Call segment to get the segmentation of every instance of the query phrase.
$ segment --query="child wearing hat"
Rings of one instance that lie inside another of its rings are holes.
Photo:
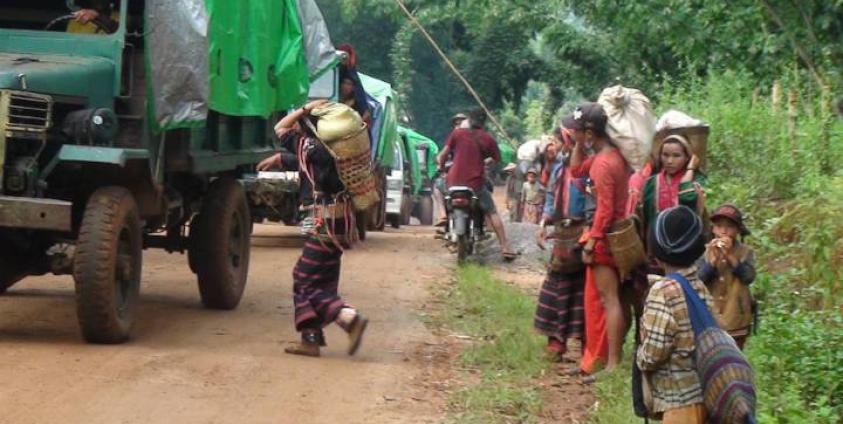
[[[752,248],[738,240],[738,236],[745,237],[750,233],[744,224],[741,211],[735,205],[725,204],[717,208],[711,216],[712,227],[714,238],[706,247],[706,253],[698,260],[699,277],[708,287],[715,301],[713,312],[721,328],[729,333],[735,340],[738,347],[742,349],[751,330],[753,319],[753,302],[749,286],[754,280],[756,275],[755,264],[755,256]]]
[[[695,338],[683,289],[678,282],[667,277],[658,277],[649,288],[640,325],[640,345],[636,353],[635,360],[652,390],[652,404],[648,406],[649,413],[662,419],[664,424],[705,424],[706,411],[703,401],[703,389],[695,362]],[[683,205],[661,211],[649,230],[649,244],[655,257],[668,273],[677,273],[684,277],[709,308],[713,307],[712,296],[699,278],[695,262],[705,249],[702,221],[695,211]]]
[[[545,195],[542,187],[537,180],[538,171],[534,168],[530,168],[527,172],[526,176],[527,180],[523,185],[521,202],[524,208],[522,221],[535,224],[540,222],[542,215]]]

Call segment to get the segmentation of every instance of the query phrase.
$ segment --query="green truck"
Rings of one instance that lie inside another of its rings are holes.
[[[329,75],[339,59],[314,0],[232,2],[228,0],[114,1],[113,19],[120,25],[111,33],[99,25],[90,33],[70,32],[71,12],[84,5],[82,1],[4,0],[0,6],[0,293],[27,276],[49,273],[73,275],[78,320],[84,339],[97,343],[120,343],[129,339],[136,317],[144,248],[160,248],[172,252],[187,252],[190,268],[196,274],[201,302],[210,309],[233,309],[239,304],[247,279],[252,221],[260,218],[242,182],[258,161],[277,151],[272,123],[288,109],[299,106],[308,98],[311,82]]]
[[[405,179],[406,183],[405,193],[409,194],[410,204],[408,208],[410,213],[402,216],[403,225],[409,224],[409,216],[418,218],[421,225],[433,225],[433,184],[437,171],[436,157],[439,152],[438,145],[431,139],[409,128],[398,126],[398,132],[402,139],[403,157],[408,158],[409,170]]]
[[[423,225],[431,225],[433,218],[432,179],[436,171],[435,157],[438,152],[438,147],[435,142],[411,129],[399,125],[399,113],[397,109],[397,95],[388,82],[361,73],[360,77],[364,88],[368,95],[373,113],[372,135],[373,143],[373,158],[379,177],[383,180],[382,189],[384,194],[380,208],[373,208],[371,221],[388,223],[395,228],[409,224],[412,216],[417,217]],[[374,229],[382,229],[382,225]]]

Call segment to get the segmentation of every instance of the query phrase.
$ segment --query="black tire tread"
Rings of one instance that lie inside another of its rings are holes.
[[[245,268],[242,282],[238,283],[231,278],[226,257],[229,232],[228,222],[231,218],[235,208],[240,208],[240,217],[246,223],[242,233],[248,243],[250,231],[248,226],[251,221],[244,191],[242,187],[235,179],[221,178],[213,182],[203,201],[200,213],[196,215],[191,223],[189,257],[191,267],[196,274],[202,303],[205,307],[213,309],[231,310],[237,307],[244,291],[248,271],[249,249],[245,249],[241,264]]]
[[[78,320],[84,338],[89,342],[109,344],[122,343],[129,339],[133,323],[133,317],[123,322],[117,317],[114,292],[115,287],[113,271],[116,258],[116,246],[122,226],[121,218],[129,221],[130,229],[134,234],[137,253],[141,254],[141,232],[137,206],[131,193],[123,187],[106,187],[98,190],[90,197],[85,210],[78,238],[74,260],[74,274]],[[137,301],[137,295],[132,301]]]

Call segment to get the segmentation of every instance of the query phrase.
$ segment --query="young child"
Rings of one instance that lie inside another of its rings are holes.
[[[711,217],[714,239],[707,245],[705,254],[698,261],[699,277],[708,287],[715,301],[714,313],[721,328],[729,333],[735,340],[738,347],[742,349],[750,332],[753,320],[752,299],[749,286],[754,280],[756,275],[754,253],[752,249],[738,240],[738,236],[744,237],[750,234],[743,222],[741,211],[732,204],[724,204],[717,208]]]
[[[650,286],[641,320],[641,343],[635,358],[637,365],[649,381],[652,392],[651,415],[662,415],[662,424],[704,424],[706,420],[702,386],[694,359],[696,349],[695,338],[683,289],[677,281],[667,277],[660,277]],[[654,256],[667,273],[676,272],[686,279],[711,310],[714,301],[702,281],[698,278],[695,263],[705,249],[702,219],[689,207],[681,205],[664,210],[656,217],[648,235],[648,240]]]
[[[523,185],[522,194],[522,204],[524,209],[522,221],[535,224],[539,223],[542,217],[544,202],[544,190],[537,180],[537,171],[532,167],[526,174],[527,180]]]

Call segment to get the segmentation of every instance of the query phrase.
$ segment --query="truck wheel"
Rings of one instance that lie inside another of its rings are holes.
[[[409,225],[411,218],[413,206],[413,198],[405,193],[402,197],[402,205],[401,209],[400,220],[402,225]]]
[[[418,217],[420,221],[421,225],[429,226],[433,224],[433,199],[431,195],[422,195],[419,201],[418,210]]]
[[[194,217],[191,223],[190,233],[189,260],[196,273],[202,302],[207,308],[229,310],[237,307],[242,296],[246,284],[249,262],[250,244],[250,224],[251,220],[244,190],[238,182],[232,179],[225,178],[216,180],[203,200],[199,214]]]
[[[359,212],[355,212],[355,222],[356,228],[358,232],[358,236],[359,240],[366,241],[367,229],[370,217],[371,209],[369,211]]]
[[[88,342],[113,344],[128,341],[133,326],[139,295],[142,264],[142,234],[138,208],[131,193],[123,187],[110,186],[98,189],[89,198],[83,217],[77,242],[73,271],[75,286],[78,320],[83,336]]]
[[[401,222],[402,220],[400,215],[390,214],[388,215],[387,216],[387,220],[392,228],[397,229],[401,228]]]

